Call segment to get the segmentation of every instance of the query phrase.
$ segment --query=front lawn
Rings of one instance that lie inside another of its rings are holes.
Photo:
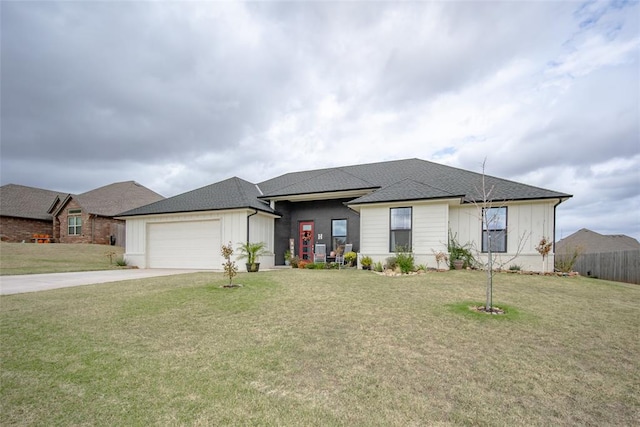
[[[528,425],[637,425],[640,421],[639,313],[640,287],[583,278],[542,277],[499,274],[495,279],[494,302],[517,310],[517,315],[491,316],[461,311],[459,302],[484,300],[484,274],[476,272],[454,271],[407,277],[384,277],[365,271],[282,270],[239,275],[234,281],[244,286],[225,290],[222,273],[199,273],[1,297],[0,319],[1,390],[0,425],[262,425],[285,426]]]
[[[122,258],[124,251],[123,247],[92,244],[44,244],[0,242],[0,275],[11,275],[45,273],[104,270],[116,268],[120,268],[115,264],[116,258]],[[112,253],[111,260],[106,254]]]

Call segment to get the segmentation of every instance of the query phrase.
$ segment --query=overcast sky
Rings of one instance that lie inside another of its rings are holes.
[[[234,176],[255,182],[293,171],[415,157],[480,172],[484,158],[488,174],[575,195],[557,210],[557,239],[584,227],[605,234],[627,234],[640,240],[640,7],[638,2],[518,2],[190,2],[1,1],[1,181],[78,194],[114,182],[134,180],[163,195],[171,196]]]

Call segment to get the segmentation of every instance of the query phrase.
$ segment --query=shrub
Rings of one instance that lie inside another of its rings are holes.
[[[299,269],[303,269],[307,267],[307,265],[311,264],[311,261],[307,260],[299,260],[297,264],[297,265]]]
[[[584,250],[580,247],[573,248],[573,253],[570,254],[568,249],[562,254],[556,254],[555,259],[555,266],[556,270],[566,273],[572,272],[576,262]]]
[[[475,265],[476,261],[471,251],[471,244],[467,243],[468,244],[461,245],[457,240],[455,235],[452,235],[450,230],[449,234],[448,249],[450,256],[449,261],[451,270],[455,268],[453,264],[454,260],[460,259],[464,261],[463,268],[473,267]]]
[[[119,266],[123,267],[128,265],[128,264],[127,260],[123,257],[118,257],[117,259],[116,257],[115,263],[118,267]]]
[[[511,271],[521,271],[522,269],[523,268],[519,265],[515,264],[511,265],[509,267],[510,272]]]
[[[435,252],[437,251],[432,250],[435,256],[437,264],[437,268],[440,269],[440,263],[448,264],[449,259],[448,255],[441,251]]]
[[[397,264],[403,274],[409,273],[415,270],[414,258],[413,254],[409,252],[405,252],[401,251],[396,253]]]
[[[371,268],[372,262],[373,262],[371,257],[367,256],[362,256],[362,257],[360,261],[361,264],[363,269],[369,270]]]
[[[345,262],[346,262],[351,266],[353,265],[357,258],[357,254],[355,252],[351,251],[352,252],[347,252],[344,256]]]
[[[298,264],[300,260],[298,256],[294,256],[290,258],[290,264],[292,268],[298,268]]]
[[[304,268],[309,269],[323,269],[327,268],[327,264],[319,262],[315,263],[311,262],[312,263],[307,263]]]
[[[377,262],[376,262],[374,266],[374,270],[377,272],[382,272],[383,270],[383,266],[381,262],[379,261]]]
[[[394,256],[390,257],[389,256],[386,260],[385,268],[388,269],[395,270],[398,264],[397,258]]]

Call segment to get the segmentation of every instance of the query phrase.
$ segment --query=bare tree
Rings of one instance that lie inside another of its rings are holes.
[[[487,231],[484,245],[487,260],[483,266],[486,272],[487,281],[486,294],[485,311],[490,313],[494,309],[492,300],[493,282],[493,278],[496,268],[501,269],[520,255],[528,238],[528,233],[524,232],[519,237],[516,251],[506,260],[497,260],[495,250],[497,243],[495,239],[499,223],[503,221],[502,216],[493,208],[498,208],[505,207],[507,200],[498,200],[494,198],[495,189],[495,185],[488,186],[486,175],[486,158],[482,163],[482,171],[480,188],[475,188],[477,196],[472,201],[476,208],[478,217],[481,221],[482,225],[482,238],[484,241],[484,232]],[[476,245],[475,249],[477,253],[476,259],[481,263],[482,257],[481,252]],[[499,237],[506,239],[507,230],[506,223],[503,232],[505,235]]]

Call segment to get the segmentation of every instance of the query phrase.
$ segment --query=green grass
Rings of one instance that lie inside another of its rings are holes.
[[[639,307],[640,287],[582,278],[541,277],[500,274],[495,277],[494,303],[508,307],[508,316],[478,316],[459,308],[468,302],[484,300],[484,274],[465,270],[406,277],[386,277],[359,270],[281,270],[254,274],[242,273],[234,281],[244,286],[227,290],[219,287],[228,281],[219,273],[200,273],[1,297],[0,317],[1,392],[0,425],[255,425],[264,426],[551,425],[637,425],[640,420]]]
[[[122,257],[124,252],[123,247],[91,244],[41,244],[0,242],[0,275],[13,275],[26,274],[102,270],[120,268],[116,264],[117,258]],[[115,252],[111,263],[106,253]]]

